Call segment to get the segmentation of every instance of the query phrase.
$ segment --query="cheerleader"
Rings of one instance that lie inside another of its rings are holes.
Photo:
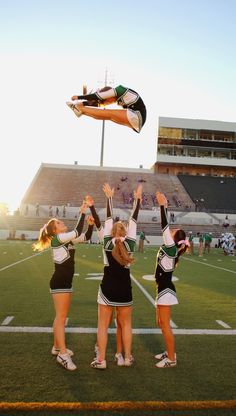
[[[116,307],[117,321],[120,326],[121,336],[123,342],[124,354],[124,365],[128,367],[132,365],[134,361],[131,351],[132,341],[132,291],[129,267],[133,261],[132,253],[134,252],[136,241],[137,221],[142,193],[142,186],[140,185],[134,193],[134,207],[127,227],[120,221],[114,222],[112,218],[112,199],[114,191],[108,184],[104,184],[103,190],[107,198],[107,217],[105,223],[104,230],[102,227],[93,205],[90,207],[98,232],[100,240],[103,239],[104,271],[102,282],[99,288],[97,301],[98,303],[98,331],[97,335],[98,349],[98,356],[91,364],[91,368],[102,369],[106,369],[106,350],[108,337],[107,333],[113,312],[113,308]],[[88,199],[85,201],[89,204]]]
[[[128,127],[139,133],[146,121],[146,108],[144,103],[139,94],[135,91],[120,85],[115,88],[107,86],[98,90],[94,93],[82,95],[75,95],[71,98],[72,102],[67,102],[67,104],[74,112],[79,118],[82,114],[100,120],[109,120]],[[123,108],[121,109],[108,109],[96,108],[96,107],[108,105],[115,103]]]
[[[53,323],[54,343],[51,353],[57,357],[57,362],[67,369],[73,371],[76,367],[72,360],[73,352],[66,348],[65,339],[65,324],[68,314],[71,302],[72,290],[73,292],[72,284],[74,272],[74,267],[75,243],[82,243],[90,240],[92,235],[94,220],[90,215],[87,219],[88,227],[86,232],[82,233],[87,205],[84,203],[80,209],[80,217],[74,230],[68,232],[67,228],[63,221],[56,218],[50,219],[43,227],[40,232],[38,241],[33,246],[34,250],[41,251],[51,247],[55,269],[50,282],[50,291],[52,295],[56,315]]]
[[[179,229],[170,230],[167,218],[167,200],[165,196],[157,191],[156,196],[157,202],[160,206],[161,222],[162,227],[164,244],[160,248],[158,252],[157,257],[155,276],[157,286],[156,309],[156,321],[160,328],[165,341],[166,351],[155,356],[156,360],[161,360],[155,365],[159,368],[167,368],[176,366],[177,362],[176,358],[174,336],[170,325],[171,311],[171,306],[178,304],[175,287],[172,281],[172,274],[176,266],[177,266],[179,257],[184,253],[189,245],[189,243],[183,230]]]

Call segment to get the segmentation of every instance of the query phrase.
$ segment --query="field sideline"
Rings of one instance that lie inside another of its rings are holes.
[[[153,301],[155,297],[155,283],[151,280],[155,266],[156,248],[147,246],[144,253],[135,253],[135,262],[132,267],[134,304],[133,323],[134,332],[133,351],[136,360],[133,368],[118,368],[113,361],[115,349],[115,321],[111,324],[107,357],[108,367],[106,371],[100,372],[90,368],[96,336],[97,314],[96,294],[103,267],[101,246],[93,245],[80,245],[77,249],[73,300],[67,326],[68,346],[73,348],[78,369],[72,374],[57,366],[50,352],[52,339],[51,328],[54,313],[48,289],[48,282],[53,268],[50,251],[34,256],[31,248],[31,244],[27,242],[0,241],[0,287],[2,296],[0,308],[0,334],[2,357],[0,372],[0,400],[2,404],[21,402],[54,403],[113,403],[117,404],[123,402],[132,403],[128,414],[139,414],[140,409],[134,403],[152,403],[189,403],[189,409],[195,409],[199,415],[211,414],[212,403],[221,403],[217,409],[217,415],[234,414],[236,385],[235,376],[236,365],[235,361],[236,307],[235,291],[236,287],[236,261],[234,257],[224,257],[219,249],[213,249],[211,254],[201,257],[185,255],[175,273],[175,283],[180,304],[173,308],[172,319],[173,329],[176,335],[176,345],[178,364],[176,368],[165,370],[156,369],[154,355],[163,350],[163,343],[160,331],[156,328]],[[110,407],[108,415],[126,414]],[[204,411],[202,407],[191,407],[193,402],[206,404]],[[169,407],[168,414],[178,414],[179,409]],[[82,406],[78,413],[85,415],[87,411]],[[166,408],[155,407],[159,415]],[[95,408],[87,414],[96,414]],[[148,415],[155,409],[150,407]],[[60,408],[60,414],[67,410]],[[0,407],[0,412],[5,410]]]

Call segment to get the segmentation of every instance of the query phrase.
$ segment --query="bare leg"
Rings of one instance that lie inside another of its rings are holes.
[[[55,347],[60,349],[60,353],[64,354],[66,353],[65,334],[65,324],[68,314],[71,301],[71,293],[58,293],[52,295],[56,314],[53,325],[54,339],[54,345]]]
[[[127,115],[127,110],[123,109],[118,110],[114,109],[104,109],[93,107],[87,107],[80,104],[74,106],[85,115],[100,120],[107,120],[112,121],[118,124],[124,125],[128,127],[132,128],[131,124],[129,122]]]
[[[122,336],[123,346],[124,348],[125,358],[130,358],[131,354],[132,338],[132,307],[130,306],[126,306],[128,307],[122,306],[124,307],[117,307],[117,313],[119,322],[121,326]]]
[[[156,309],[157,319],[157,324],[160,326],[164,339],[169,360],[175,361],[175,344],[174,337],[170,324],[170,320],[171,310],[170,306],[158,305]]]
[[[105,359],[106,351],[108,336],[108,329],[112,316],[113,311],[113,307],[104,305],[98,304],[98,329],[97,338],[99,353],[99,360],[103,360]]]
[[[123,350],[122,335],[122,329],[120,324],[119,317],[118,313],[117,312],[116,319],[117,326],[116,337],[116,352],[117,354],[121,353],[121,355]]]

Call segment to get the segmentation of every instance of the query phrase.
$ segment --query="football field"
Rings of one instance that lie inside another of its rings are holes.
[[[50,250],[40,254],[33,253],[30,242],[0,241],[0,337],[1,355],[0,378],[0,415],[7,410],[12,414],[29,414],[33,409],[40,410],[40,415],[50,415],[57,409],[60,415],[69,415],[69,406],[81,415],[157,415],[236,415],[236,257],[224,257],[220,249],[212,249],[211,254],[202,257],[185,255],[174,273],[174,278],[179,304],[172,308],[172,325],[175,335],[178,366],[170,369],[156,369],[154,355],[164,350],[163,339],[155,323],[155,284],[153,277],[157,248],[147,246],[144,253],[135,253],[135,262],[131,269],[134,304],[133,313],[133,354],[136,362],[132,368],[117,367],[114,362],[116,328],[114,319],[109,331],[107,358],[108,368],[104,371],[95,370],[89,367],[94,355],[97,321],[97,292],[103,269],[102,247],[98,245],[77,245],[73,300],[67,322],[67,345],[75,352],[74,361],[78,368],[75,372],[66,371],[58,365],[51,353],[54,312],[49,287],[49,280],[53,270]]]

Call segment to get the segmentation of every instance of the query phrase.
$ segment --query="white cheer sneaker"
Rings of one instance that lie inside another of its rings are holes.
[[[76,366],[73,362],[71,358],[68,354],[58,354],[57,357],[57,362],[63,366],[66,369],[70,371],[74,371],[77,367]]]
[[[177,361],[172,361],[167,357],[165,358],[157,363],[156,362],[156,367],[159,368],[166,368],[175,367],[177,365]]]
[[[82,114],[82,112],[76,108],[74,102],[66,102],[67,106],[71,109],[72,109],[72,110],[77,117],[80,117]]]

